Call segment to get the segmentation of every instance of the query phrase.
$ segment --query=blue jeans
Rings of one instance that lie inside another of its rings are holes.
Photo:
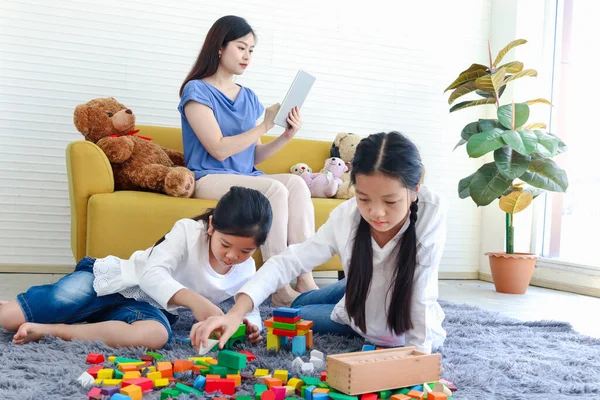
[[[94,276],[93,269],[95,258],[85,257],[78,262],[74,272],[65,276],[55,283],[31,287],[25,292],[17,295],[17,300],[25,316],[26,321],[45,324],[72,324],[84,322],[93,323],[115,320],[130,323],[142,320],[155,320],[164,325],[169,334],[169,342],[172,337],[171,325],[177,321],[178,316],[159,309],[147,303],[127,298],[119,294],[114,294],[98,297],[93,287]]]
[[[320,289],[304,293],[297,297],[293,302],[291,307],[300,309],[302,318],[314,322],[312,329],[314,333],[330,333],[354,337],[361,336],[353,330],[351,326],[332,321],[330,316],[336,304],[341,300],[345,293],[346,287],[346,277],[344,279]]]

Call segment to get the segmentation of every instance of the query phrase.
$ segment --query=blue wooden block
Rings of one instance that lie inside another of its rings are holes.
[[[297,336],[292,339],[292,354],[295,356],[300,356],[305,354],[306,350],[306,336]]]
[[[193,384],[193,387],[196,389],[203,390],[205,386],[206,380],[206,379],[204,376],[200,375],[198,375]]]
[[[306,387],[305,390],[304,394],[305,400],[313,400],[313,392],[316,388],[316,386],[309,386],[311,387]]]
[[[312,394],[312,400],[326,400],[330,397],[329,396],[327,393],[319,392],[317,393]]]
[[[273,316],[277,316],[287,318],[294,318],[300,315],[301,312],[300,309],[296,309],[283,307],[280,307],[273,310]]]
[[[376,350],[376,346],[374,345],[363,345],[362,351],[371,351]]]
[[[118,393],[111,395],[111,400],[131,400],[131,398],[132,397],[128,396]]]
[[[289,337],[283,336],[279,336],[280,340],[280,345],[283,346],[287,346],[289,343]]]
[[[423,386],[421,385],[417,385],[410,388],[411,390],[420,391],[422,392],[423,390]]]

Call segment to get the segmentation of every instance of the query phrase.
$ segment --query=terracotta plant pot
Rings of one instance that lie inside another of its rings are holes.
[[[486,253],[489,257],[491,273],[493,278],[494,283],[497,292],[512,294],[525,294],[532,278],[536,262],[539,256],[534,254],[522,253],[509,254],[502,252]]]

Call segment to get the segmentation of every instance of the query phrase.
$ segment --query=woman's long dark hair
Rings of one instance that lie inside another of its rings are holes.
[[[245,237],[250,237],[254,239],[257,247],[263,245],[266,240],[272,224],[272,211],[271,206],[267,198],[262,193],[257,190],[241,187],[233,186],[219,201],[214,209],[208,209],[202,214],[191,219],[197,221],[203,221],[208,228],[210,218],[212,215],[212,225],[216,231],[229,235]],[[165,235],[154,244],[155,247],[165,240]]]
[[[217,71],[219,63],[219,50],[230,42],[245,36],[250,33],[256,36],[252,28],[245,19],[237,16],[230,15],[222,17],[215,22],[208,32],[201,50],[191,70],[180,87],[180,98],[187,83],[192,80],[202,79],[214,75]]]
[[[372,134],[359,142],[352,162],[351,181],[356,184],[356,174],[371,175],[378,172],[392,178],[400,180],[405,187],[411,190],[415,190],[421,179],[423,168],[418,150],[410,140],[398,132]],[[397,255],[394,275],[387,293],[391,291],[392,295],[387,315],[387,326],[398,335],[412,328],[411,313],[411,302],[413,294],[413,282],[416,265],[417,243],[415,226],[417,219],[418,204],[415,200],[410,207],[410,225],[403,235],[401,243],[395,251]],[[361,217],[354,241],[345,292],[352,295],[345,297],[345,303],[348,314],[356,326],[366,333],[365,301],[369,292],[373,273],[373,251],[369,223]]]

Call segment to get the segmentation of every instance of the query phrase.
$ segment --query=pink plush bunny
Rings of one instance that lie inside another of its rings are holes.
[[[337,192],[339,185],[343,183],[341,177],[348,169],[344,161],[337,157],[333,157],[326,160],[324,167],[319,173],[310,173],[306,172],[299,174],[306,182],[310,190],[312,197],[318,198],[333,197]]]

